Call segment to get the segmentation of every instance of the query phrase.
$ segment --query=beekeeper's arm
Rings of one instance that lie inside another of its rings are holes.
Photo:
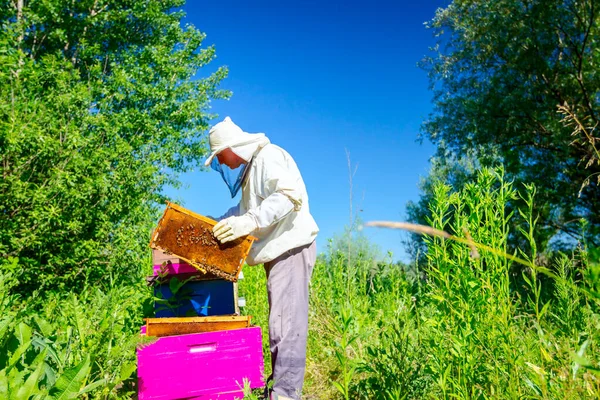
[[[232,207],[224,214],[219,217],[214,217],[210,215],[206,215],[207,217],[216,221],[220,221],[226,218],[233,216],[239,216],[240,212],[240,204],[238,203],[237,205]]]
[[[263,194],[270,193],[259,206],[252,209],[240,217],[232,217],[222,221],[214,227],[213,231],[217,239],[223,243],[230,241],[249,234],[257,230],[264,229],[278,222],[291,212],[300,210],[302,204],[301,191],[297,189],[299,183],[291,175],[282,157],[271,160],[263,160],[265,165],[258,172],[263,183]]]
[[[240,205],[238,202],[238,204],[232,207],[224,214],[217,219],[217,221],[220,221],[229,217],[234,216],[239,216],[240,214]]]

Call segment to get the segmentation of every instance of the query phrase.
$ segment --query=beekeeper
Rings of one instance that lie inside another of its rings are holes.
[[[205,163],[221,174],[233,197],[242,189],[241,201],[220,218],[212,232],[220,243],[227,243],[250,234],[259,239],[252,247],[246,261],[250,265],[263,264],[266,272],[269,309],[269,337],[273,373],[269,379],[274,381],[270,399],[300,399],[305,372],[308,323],[308,286],[316,258],[316,239],[318,227],[310,213],[306,188],[296,163],[286,151],[274,144],[262,133],[246,133],[228,117],[216,124],[208,133],[211,153]]]

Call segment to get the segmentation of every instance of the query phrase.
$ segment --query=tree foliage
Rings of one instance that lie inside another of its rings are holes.
[[[482,166],[503,163],[508,178],[517,184],[534,183],[538,189],[537,202],[540,206],[540,237],[543,242],[559,232],[570,234],[578,233],[580,218],[590,221],[590,236],[597,241],[600,230],[600,166],[598,137],[600,116],[600,0],[455,0],[448,7],[438,10],[429,25],[439,39],[432,56],[424,60],[423,67],[428,71],[434,95],[435,110],[423,125],[423,133],[439,147],[437,159],[451,176],[454,165],[458,165],[458,181],[463,181],[464,169],[460,167],[463,157]],[[419,214],[418,209],[413,209],[413,215]]]
[[[139,269],[159,203],[163,201],[162,188],[167,184],[177,184],[177,174],[196,166],[206,151],[204,132],[208,126],[210,99],[226,98],[230,94],[217,87],[228,71],[221,67],[201,79],[193,79],[197,72],[215,58],[215,47],[201,47],[206,36],[193,26],[182,26],[181,0],[98,0],[76,1],[54,0],[0,2],[0,97],[0,264],[18,266],[20,289],[26,291],[38,287],[75,285],[85,279],[95,282],[107,277],[126,277]]]

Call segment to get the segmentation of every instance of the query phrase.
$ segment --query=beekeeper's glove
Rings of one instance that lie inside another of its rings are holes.
[[[233,216],[225,219],[216,224],[213,229],[213,234],[218,241],[222,243],[226,243],[247,235],[254,231],[257,227],[256,221],[250,215],[244,215],[237,217]]]

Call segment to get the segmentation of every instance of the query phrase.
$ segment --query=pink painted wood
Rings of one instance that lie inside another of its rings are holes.
[[[264,365],[262,353],[261,327],[251,327],[242,329],[163,337],[150,344],[138,349],[138,400],[153,399],[209,399],[232,400],[236,398],[243,398],[243,379],[248,379],[251,388],[264,387]]]
[[[152,256],[154,275],[156,276],[160,270],[163,263],[167,264],[166,265],[166,271],[170,274],[193,273],[199,273],[199,271],[184,260],[176,256],[169,254],[164,253],[161,251],[154,249],[152,251]]]
[[[165,265],[165,269],[168,274],[173,274],[194,273],[202,273],[194,267],[186,263],[168,263]],[[153,267],[153,272],[154,276],[157,276],[162,267],[162,264],[154,264]]]

